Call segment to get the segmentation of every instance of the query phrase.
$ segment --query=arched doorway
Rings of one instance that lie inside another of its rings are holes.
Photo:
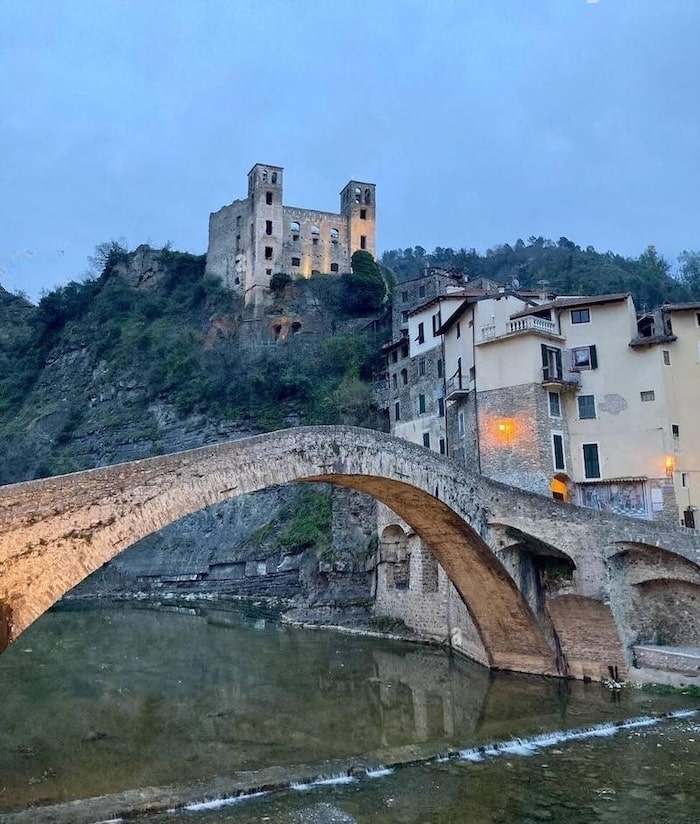
[[[550,490],[553,498],[565,502],[570,502],[570,479],[565,474],[557,474],[553,476],[550,485]]]

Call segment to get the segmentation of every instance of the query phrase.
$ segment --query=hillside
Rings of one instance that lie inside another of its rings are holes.
[[[631,292],[639,310],[650,310],[664,301],[679,302],[700,298],[700,279],[697,275],[697,255],[686,252],[681,255],[679,277],[672,277],[670,264],[650,246],[637,258],[630,258],[611,252],[601,253],[589,246],[585,250],[563,236],[556,242],[540,237],[530,237],[527,243],[519,239],[514,245],[504,244],[480,254],[474,249],[437,248],[430,254],[422,246],[386,251],[382,257],[382,264],[391,270],[399,281],[418,277],[422,268],[435,267],[465,272],[470,279],[485,278],[508,285],[515,280],[523,289],[540,289],[544,285],[547,291],[565,295]]]

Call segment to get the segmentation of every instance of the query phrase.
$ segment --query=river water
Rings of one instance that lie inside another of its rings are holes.
[[[693,714],[699,701],[682,695],[658,696],[635,690],[613,693],[599,685],[507,674],[494,674],[442,650],[402,642],[284,626],[263,610],[226,608],[219,605],[164,607],[119,604],[54,610],[42,618],[0,657],[0,821],[97,821],[101,816],[82,809],[48,806],[148,787],[160,813],[143,818],[153,822],[388,822],[618,822],[687,824],[700,822],[700,714]],[[262,788],[272,792],[232,801],[238,793],[254,793]],[[97,811],[118,809],[105,802]]]

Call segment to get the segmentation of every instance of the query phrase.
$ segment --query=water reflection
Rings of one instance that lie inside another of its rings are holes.
[[[0,658],[0,774],[3,788],[0,810],[85,797],[141,786],[180,783],[274,765],[291,765],[370,753],[411,744],[465,745],[634,714],[648,698],[638,693],[626,697],[624,705],[615,704],[599,686],[507,674],[498,675],[434,648],[283,626],[261,612],[247,613],[213,607],[158,610],[120,605],[86,610],[57,610],[46,615]]]

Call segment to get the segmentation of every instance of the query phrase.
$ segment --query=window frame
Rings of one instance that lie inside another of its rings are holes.
[[[640,402],[655,402],[655,390],[640,390]]]
[[[564,445],[564,436],[562,431],[552,431],[551,436],[552,458],[554,470],[557,471],[566,471],[566,459]],[[561,466],[557,462],[557,440],[561,451]]]
[[[671,367],[671,353],[669,349],[662,349],[662,359],[663,365],[667,367]]]
[[[588,371],[598,368],[597,348],[595,344],[571,347],[571,367],[572,371]],[[588,355],[587,362],[578,364],[576,361],[576,352],[588,351]]]
[[[581,443],[581,450],[583,465],[583,474],[585,479],[590,480],[597,480],[602,479],[599,442]],[[588,469],[590,464],[586,457],[587,450],[595,449],[595,459],[597,470],[597,474],[589,474]]]
[[[591,324],[591,313],[589,307],[570,309],[570,320],[572,325]]]
[[[426,414],[427,410],[427,406],[426,395],[423,393],[419,393],[418,398],[418,415]]]
[[[595,394],[581,394],[576,397],[577,405],[577,414],[578,420],[593,420],[597,419],[597,407]],[[581,402],[582,399],[591,399],[592,405],[592,415],[582,415]]]
[[[562,419],[562,411],[561,394],[558,392],[549,390],[548,393],[548,409],[549,417],[555,419]],[[556,399],[557,412],[553,412],[552,407],[552,398],[555,397]]]

